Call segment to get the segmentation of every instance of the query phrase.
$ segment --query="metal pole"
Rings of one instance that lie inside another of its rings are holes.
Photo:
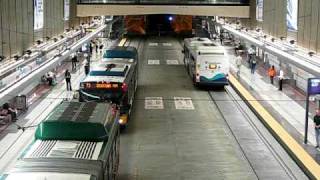
[[[310,95],[309,93],[310,79],[308,79],[307,89],[306,102],[306,107],[305,122],[305,130],[304,139],[304,143],[307,144],[308,140],[308,122],[309,106],[309,99]]]
[[[309,115],[308,117],[309,111],[309,94],[307,94],[306,99],[307,97],[306,102],[306,107],[305,122],[305,132],[304,143],[307,144],[308,138],[308,119]]]

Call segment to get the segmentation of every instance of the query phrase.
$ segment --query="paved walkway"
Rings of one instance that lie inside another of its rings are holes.
[[[49,87],[46,85],[41,85],[28,94],[29,100],[31,97],[29,109],[26,113],[21,115],[16,123],[8,124],[0,127],[0,174],[1,174],[10,169],[14,164],[18,156],[27,145],[33,140],[34,132],[36,128],[33,126],[37,126],[58,104],[64,100],[70,100],[73,96],[73,92],[66,91],[66,85],[64,79],[64,72],[67,67],[71,71],[71,63],[69,62],[59,68],[57,75],[58,83],[55,87]],[[84,68],[82,63],[83,62],[79,61],[77,70],[71,72],[72,80],[72,87],[74,90],[78,89],[80,80],[84,77]],[[92,61],[94,63],[100,60],[100,54],[93,52]],[[105,42],[105,47],[110,46],[116,42]],[[23,131],[17,127],[29,127]]]
[[[243,64],[240,69],[240,74],[239,81],[254,95],[256,99],[260,101],[264,106],[284,127],[317,161],[319,164],[320,160],[320,152],[315,149],[314,147],[316,143],[315,140],[315,135],[312,116],[311,113],[309,117],[308,136],[308,143],[306,146],[303,142],[304,137],[305,119],[305,103],[306,97],[304,93],[298,90],[294,87],[288,84],[283,84],[283,90],[281,91],[278,90],[278,82],[275,77],[274,85],[271,84],[269,78],[267,74],[267,69],[263,62],[258,60],[257,69],[254,74],[251,74],[250,69],[248,65],[247,61],[244,57]],[[229,53],[231,65],[231,71],[236,72],[235,60],[234,51],[228,51]],[[313,112],[316,107],[316,103],[311,103],[310,108],[311,112]]]

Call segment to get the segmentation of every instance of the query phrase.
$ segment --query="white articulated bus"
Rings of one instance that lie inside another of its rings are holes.
[[[207,38],[188,38],[184,40],[184,62],[187,70],[193,81],[196,86],[221,86],[228,85],[229,62],[225,52],[224,48],[220,46],[216,46],[212,41]]]

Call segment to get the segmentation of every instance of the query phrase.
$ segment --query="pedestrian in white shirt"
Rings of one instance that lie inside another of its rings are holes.
[[[238,78],[240,75],[240,70],[242,63],[242,58],[240,54],[240,52],[236,57],[236,61],[237,73]]]
[[[280,69],[278,79],[279,77],[279,90],[282,91],[283,80],[284,78],[284,73],[282,69]]]

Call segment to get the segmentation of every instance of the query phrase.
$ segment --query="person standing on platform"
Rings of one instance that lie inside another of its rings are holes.
[[[316,112],[316,114],[313,119],[314,121],[315,130],[315,134],[316,138],[315,136],[316,142],[316,148],[319,148],[320,132],[320,109],[317,109]]]
[[[224,38],[222,33],[220,33],[220,37],[219,35],[221,45],[223,45],[223,40]]]
[[[248,61],[249,65],[250,63],[254,57],[255,53],[255,51],[252,46],[248,49]]]
[[[274,76],[276,75],[276,71],[274,65],[271,66],[273,67],[270,67],[268,71],[268,76],[269,74],[271,84],[273,84],[274,80]]]
[[[256,66],[256,62],[257,63],[255,58],[253,57],[250,62],[251,74],[254,74]]]
[[[78,60],[77,61],[77,56],[78,55],[74,54],[71,60],[72,60],[72,70],[76,70],[76,66],[78,66],[76,64]]]
[[[237,76],[240,77],[240,70],[242,63],[242,58],[240,53],[239,52],[236,58],[237,73]]]
[[[67,91],[72,91],[71,82],[71,74],[68,69],[65,71],[65,77],[67,89]]]
[[[97,41],[95,44],[95,51],[97,55],[98,53],[99,45]]]
[[[89,63],[87,59],[85,59],[84,62],[84,67],[85,75],[87,76],[88,75],[90,70],[89,67]]]
[[[99,47],[100,53],[101,54],[102,54],[103,48],[104,46],[102,42]]]
[[[93,51],[93,42],[91,40],[89,47],[90,55],[92,55]]]
[[[279,74],[278,78],[279,76],[279,90],[282,91],[283,80],[284,78],[284,73],[282,69],[280,68]]]

